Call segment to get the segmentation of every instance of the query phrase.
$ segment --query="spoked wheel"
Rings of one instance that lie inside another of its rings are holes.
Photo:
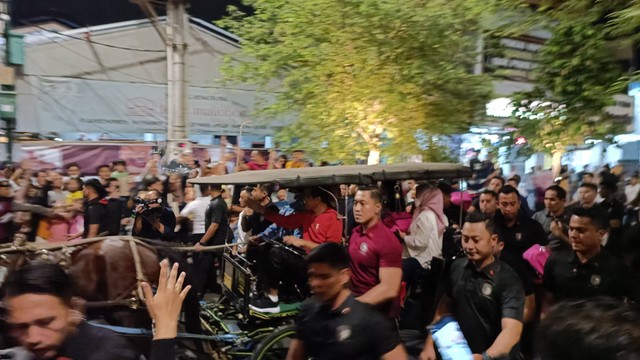
[[[295,332],[294,326],[287,326],[275,330],[269,335],[263,339],[254,351],[250,360],[282,360],[286,359],[286,356]]]

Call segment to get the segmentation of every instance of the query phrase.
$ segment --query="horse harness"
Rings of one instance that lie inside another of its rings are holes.
[[[71,265],[71,255],[80,247],[84,247],[100,241],[108,239],[103,237],[76,241],[72,243],[50,244],[31,244],[27,245],[18,243],[10,247],[3,246],[0,250],[0,263],[9,263],[13,265],[10,269],[16,269],[21,267],[26,262],[40,260],[59,265],[68,271]],[[142,269],[141,257],[138,250],[137,245],[151,247],[142,241],[131,237],[121,237],[120,240],[128,242],[130,247],[134,263],[136,274],[136,282],[132,288],[122,293],[113,300],[87,302],[86,306],[94,308],[100,307],[121,306],[121,305],[129,307],[135,310],[144,305],[144,295],[141,284],[148,281]],[[17,259],[10,261],[5,254],[9,253],[18,254]],[[29,253],[34,254],[34,257],[28,257]]]

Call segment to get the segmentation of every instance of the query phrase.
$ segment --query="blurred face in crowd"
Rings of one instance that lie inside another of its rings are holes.
[[[284,156],[280,156],[277,161],[279,166],[282,168],[284,168],[286,166],[287,158]]]
[[[0,197],[11,197],[12,193],[12,191],[11,187],[8,183],[6,184],[0,184]]]
[[[77,191],[81,189],[81,186],[77,179],[78,178],[72,178],[67,181],[66,188],[68,191],[73,192]]]
[[[79,177],[80,175],[80,170],[78,166],[72,166],[67,169],[67,173],[69,177]]]
[[[321,263],[313,263],[308,265],[308,282],[311,290],[314,295],[320,302],[329,303],[338,296],[342,289],[344,289],[350,280],[350,270],[348,269],[339,270],[334,268],[327,264]]]
[[[506,184],[511,186],[517,189],[518,187],[518,183],[514,180],[508,180]]]
[[[579,187],[580,197],[580,203],[585,207],[592,207],[595,202],[597,195],[596,191],[593,189],[589,187],[581,187],[580,189]]]
[[[344,184],[343,183],[340,187],[341,197],[346,197],[348,194],[348,189],[349,189],[348,185]]]
[[[359,224],[370,224],[378,219],[380,215],[382,208],[382,204],[378,201],[371,197],[371,191],[363,190],[359,190],[355,195],[353,208],[355,221]]]
[[[245,207],[247,206],[247,200],[251,198],[252,196],[253,195],[246,190],[242,190],[239,197],[239,202],[240,206]]]
[[[560,199],[557,194],[555,190],[548,190],[545,192],[544,203],[545,207],[548,213],[555,214],[563,211],[565,206],[565,199]]]
[[[520,200],[516,193],[512,193],[506,194],[501,193],[498,198],[499,208],[503,216],[508,220],[512,220],[516,219],[520,206]]]
[[[39,186],[45,186],[47,183],[47,173],[44,171],[38,171],[36,174],[36,181]]]
[[[105,167],[100,167],[98,170],[98,175],[101,180],[105,181],[109,178],[111,173],[109,167],[103,166]]]
[[[479,222],[473,223],[467,222],[463,225],[462,234],[462,246],[465,253],[469,260],[477,264],[481,264],[491,257],[495,252],[498,242],[498,236],[495,234],[492,235],[487,229],[485,222]]]
[[[4,302],[8,309],[9,316],[8,321],[10,335],[33,354],[36,359],[48,359],[55,358],[59,348],[67,336],[71,334],[80,322],[80,316],[61,299],[55,296],[46,294],[25,294],[17,296],[6,298]]]
[[[126,167],[125,165],[121,163],[118,163],[114,165],[114,167],[115,171],[120,172],[124,172],[126,171]]]
[[[157,181],[149,186],[149,190],[156,190],[162,193],[163,191],[164,193],[164,185],[162,181]]]
[[[634,176],[630,178],[629,184],[633,186],[636,186],[634,185],[638,184],[638,177],[636,176]]]
[[[498,207],[498,203],[496,198],[493,195],[489,194],[481,194],[480,196],[479,203],[480,211],[485,214],[492,216],[494,215]]]
[[[585,183],[593,183],[593,176],[590,174],[584,174],[582,178],[582,182]]]
[[[10,179],[13,175],[15,172],[15,168],[12,166],[6,166],[3,171],[4,176],[6,179]]]
[[[599,248],[607,231],[597,228],[589,217],[581,217],[574,215],[570,218],[569,229],[569,237],[571,244],[573,250],[577,252],[589,252]]]
[[[279,191],[278,189],[277,196],[278,200],[283,201],[287,199],[287,189],[280,189]]]
[[[109,182],[105,188],[109,195],[112,195],[118,192],[119,190],[119,182],[114,180],[110,181]]]
[[[260,186],[256,186],[253,191],[252,194],[253,201],[254,200],[260,202],[264,201],[268,196],[268,193]]]
[[[192,201],[195,200],[196,196],[195,195],[195,191],[193,187],[187,187],[184,192],[184,198],[187,203]]]
[[[63,186],[63,177],[58,173],[55,172],[51,174],[51,179],[53,188],[57,189],[61,189]]]
[[[498,178],[494,178],[492,179],[491,179],[487,187],[487,189],[497,192],[500,190],[503,185],[502,181]]]
[[[292,157],[293,161],[302,161],[304,157],[304,152],[299,151],[295,151],[292,153]]]

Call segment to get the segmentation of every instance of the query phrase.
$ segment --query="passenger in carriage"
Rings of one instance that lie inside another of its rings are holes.
[[[381,191],[375,186],[359,187],[354,200],[354,218],[359,225],[355,228],[351,235],[349,243],[349,253],[351,257],[351,290],[358,300],[376,307],[389,317],[395,317],[399,313],[400,303],[399,296],[402,278],[402,246],[396,235],[389,230],[381,220],[382,204],[382,198]]]
[[[333,206],[333,195],[321,187],[305,189],[303,200],[308,210],[286,216],[279,214],[276,206],[265,209],[255,199],[248,201],[248,206],[259,214],[263,214],[265,218],[284,228],[293,229],[302,227],[302,238],[291,236],[285,236],[282,241],[288,245],[293,246],[307,252],[326,242],[340,242],[342,238],[342,222]],[[258,297],[251,306],[256,311],[279,313],[279,293],[278,286],[280,282],[296,283],[306,274],[304,259],[300,256],[280,247],[274,247],[269,252],[268,257],[260,259],[270,261],[267,265],[270,270],[262,274],[267,276],[260,280],[265,283],[264,296]]]
[[[410,284],[416,283],[423,269],[429,269],[431,261],[433,257],[442,258],[443,237],[445,230],[448,225],[448,221],[443,212],[443,196],[441,191],[437,187],[432,187],[428,184],[419,184],[416,191],[415,209],[409,230],[409,233],[399,233],[403,241],[402,267],[403,275],[403,280]]]
[[[23,267],[10,275],[5,286],[5,295],[3,302],[8,311],[9,334],[31,355],[31,359],[118,360],[138,359],[137,353],[126,340],[109,330],[92,325],[85,320],[81,311],[81,300],[72,297],[72,283],[70,278],[60,266],[52,264],[35,262]]]

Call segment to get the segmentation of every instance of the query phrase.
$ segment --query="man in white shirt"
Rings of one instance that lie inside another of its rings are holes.
[[[631,203],[638,195],[640,191],[640,185],[638,182],[638,173],[634,173],[630,178],[629,180],[629,184],[625,186],[626,203],[627,205]]]
[[[211,200],[209,186],[201,183],[200,188],[200,196],[187,204],[179,214],[179,221],[187,218],[191,220],[193,225],[193,229],[192,233],[189,237],[189,243],[194,244],[198,242],[206,232],[205,225],[205,212]]]

